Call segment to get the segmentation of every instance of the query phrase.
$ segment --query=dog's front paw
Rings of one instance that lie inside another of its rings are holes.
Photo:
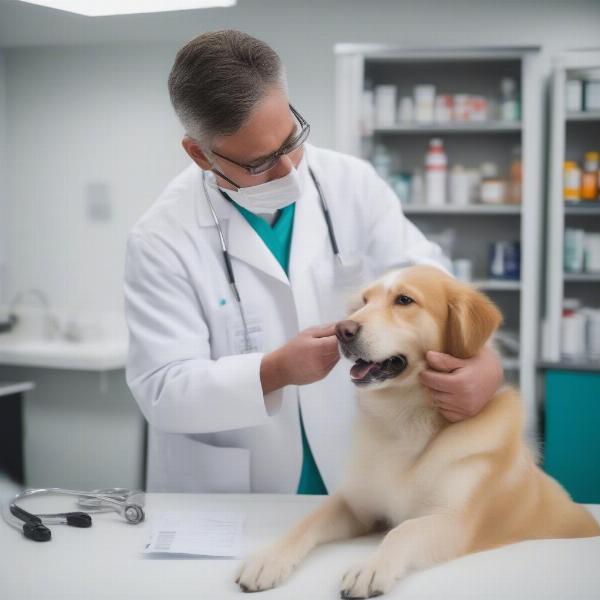
[[[258,553],[246,560],[240,569],[236,578],[236,582],[244,592],[252,592],[268,590],[277,586],[285,580],[295,568],[296,564],[293,559],[283,551],[275,549],[268,549]]]
[[[396,574],[390,563],[381,559],[375,558],[358,564],[350,568],[343,577],[341,587],[340,595],[342,599],[349,599],[368,598],[382,595],[390,591],[396,579]]]

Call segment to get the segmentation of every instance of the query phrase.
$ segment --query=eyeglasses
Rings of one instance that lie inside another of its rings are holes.
[[[249,174],[254,175],[262,174],[276,165],[280,157],[291,153],[301,147],[305,142],[310,132],[310,125],[290,103],[289,107],[296,120],[298,121],[295,136],[282,145],[279,150],[257,163],[251,164],[245,164],[238,162],[211,150],[212,154],[217,156],[245,169]]]

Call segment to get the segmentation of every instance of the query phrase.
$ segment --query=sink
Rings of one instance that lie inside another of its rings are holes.
[[[124,368],[127,354],[127,337],[104,340],[91,340],[79,342],[70,342],[62,339],[50,340],[25,338],[12,334],[1,334],[0,339],[0,365],[27,366],[82,370],[107,370]]]

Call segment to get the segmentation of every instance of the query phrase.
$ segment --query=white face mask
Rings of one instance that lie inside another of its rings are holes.
[[[264,214],[272,214],[300,199],[303,189],[302,178],[297,168],[292,167],[289,173],[281,178],[269,181],[258,185],[239,188],[237,191],[228,189],[221,188],[228,196],[238,204],[253,213]]]

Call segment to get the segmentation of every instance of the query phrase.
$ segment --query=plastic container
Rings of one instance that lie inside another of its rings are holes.
[[[581,176],[581,189],[580,196],[581,200],[590,201],[598,201],[598,174],[600,158],[600,154],[597,152],[586,152],[583,172]]]
[[[472,191],[472,182],[470,173],[461,165],[459,164],[453,166],[450,172],[449,181],[449,195],[450,203],[457,206],[465,206],[471,203]]]
[[[426,204],[432,206],[443,206],[446,202],[447,161],[442,140],[438,138],[430,139],[429,149],[426,156],[426,180],[425,184],[426,198]]]
[[[482,164],[480,169],[481,173],[480,199],[483,204],[502,204],[506,202],[507,192],[507,182],[498,177],[498,169],[495,163],[487,162]]]
[[[376,85],[374,94],[375,120],[377,127],[383,127],[395,125],[397,106],[397,102],[396,95],[397,91],[395,85]]]
[[[415,121],[418,123],[429,124],[434,122],[435,85],[425,84],[415,86],[414,90],[415,112]]]
[[[585,231],[580,229],[567,228],[565,230],[564,243],[564,258],[563,256],[564,269],[566,272],[577,273],[583,271],[584,263],[584,253]]]
[[[453,113],[453,96],[446,94],[438,95],[435,100],[434,117],[435,122],[440,123],[447,123],[452,121]]]
[[[488,266],[489,276],[494,279],[520,280],[520,243],[517,241],[497,241],[489,244]]]
[[[400,99],[398,107],[398,120],[400,123],[407,124],[413,123],[415,115],[413,98],[409,96],[405,96]]]
[[[453,117],[455,121],[461,122],[470,121],[470,96],[465,94],[455,94],[453,100]]]
[[[565,202],[575,202],[580,200],[581,178],[581,171],[575,161],[565,161],[563,171],[563,197]]]
[[[595,360],[600,359],[600,309],[587,308],[582,310],[586,318],[586,352],[589,357]]]
[[[512,204],[520,204],[522,201],[522,171],[521,146],[515,146],[512,151],[512,158],[510,168],[510,175],[507,201]]]
[[[472,273],[473,261],[469,259],[457,259],[452,262],[454,276],[461,281],[468,282],[472,282]]]
[[[384,144],[377,144],[371,161],[376,171],[383,179],[387,180],[391,176],[392,166],[392,159]]]
[[[410,203],[418,205],[419,204],[424,204],[425,199],[424,190],[424,179],[422,171],[419,169],[415,169],[412,174],[410,185]]]
[[[562,355],[568,358],[582,358],[586,353],[586,316],[581,310],[581,304],[578,299],[570,298],[563,299],[563,306],[561,322],[561,351]]]
[[[600,233],[591,233],[587,232],[585,235],[584,244],[584,252],[585,258],[584,257],[585,271],[592,273],[600,273]]]
[[[501,81],[501,97],[500,114],[503,121],[513,122],[518,120],[520,117],[520,105],[517,93],[517,85],[515,80],[511,78],[503,78]]]

